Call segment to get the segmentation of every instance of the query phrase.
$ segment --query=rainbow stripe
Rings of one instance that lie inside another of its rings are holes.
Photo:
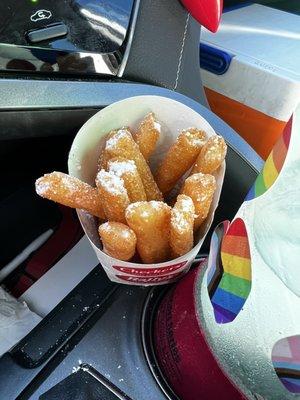
[[[272,151],[266,161],[262,171],[257,178],[254,184],[248,193],[245,200],[248,201],[260,196],[264,193],[273,185],[277,178],[284,164],[288,150],[290,141],[292,126],[292,117],[285,127],[283,133],[275,145]]]
[[[297,394],[300,394],[300,335],[282,339],[277,342],[274,346],[272,352],[272,362],[276,373],[282,383],[289,392]]]
[[[224,223],[216,228],[212,238],[208,266],[208,278],[207,282],[209,295],[214,309],[215,318],[217,323],[227,323],[233,321],[242,309],[251,289],[251,265],[249,244],[245,224],[241,218],[237,218],[228,228],[228,224]],[[226,232],[224,238],[221,237],[223,232]]]

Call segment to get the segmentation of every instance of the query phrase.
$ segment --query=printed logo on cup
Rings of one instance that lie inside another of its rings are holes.
[[[149,277],[153,277],[169,275],[171,273],[180,269],[186,265],[188,261],[183,261],[183,262],[175,264],[160,268],[135,268],[119,266],[113,266],[113,268],[120,272],[135,276]]]
[[[182,271],[178,273],[165,276],[144,277],[134,276],[116,275],[117,278],[124,281],[131,282],[147,284],[154,283],[166,283],[171,279],[178,278],[182,273]]]

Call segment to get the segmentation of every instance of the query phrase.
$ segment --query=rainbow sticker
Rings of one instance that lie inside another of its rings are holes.
[[[245,200],[248,201],[260,196],[268,190],[274,183],[279,175],[282,168],[288,151],[291,134],[292,126],[292,117],[285,127],[284,131],[280,138],[275,145],[272,151],[266,161],[262,171],[258,176],[254,184],[248,193]]]
[[[228,229],[228,222],[220,224],[216,229],[212,237],[208,266],[208,271],[207,280],[209,296],[214,309],[215,321],[220,324],[232,322],[242,309],[251,289],[251,265],[249,244],[245,224],[241,218],[236,218]]]
[[[292,393],[300,394],[300,335],[282,339],[277,342],[273,348],[272,353],[272,360],[275,371],[280,380],[287,390]]]

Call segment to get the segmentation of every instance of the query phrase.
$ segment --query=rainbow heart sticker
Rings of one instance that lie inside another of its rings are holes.
[[[276,373],[278,377],[287,390],[292,393],[300,394],[300,335],[285,338],[278,341],[274,346],[272,352],[272,362]]]
[[[207,280],[209,296],[214,309],[215,321],[220,324],[232,322],[242,309],[251,289],[251,265],[250,252],[247,233],[244,222],[240,217],[233,221],[231,225],[226,221],[218,226],[212,236],[208,267]]]
[[[268,190],[274,183],[278,177],[283,166],[285,161],[289,146],[291,134],[292,126],[292,117],[285,127],[283,133],[275,145],[272,151],[267,159],[261,172],[258,176],[254,184],[248,193],[245,200],[249,201],[260,196]]]

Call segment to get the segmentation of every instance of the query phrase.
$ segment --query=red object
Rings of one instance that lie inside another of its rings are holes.
[[[155,322],[154,331],[154,341],[156,356],[160,367],[164,376],[175,393],[183,400],[210,400],[214,399],[231,400],[240,400],[245,399],[238,389],[234,386],[222,370],[216,361],[205,339],[204,330],[200,324],[196,315],[195,296],[194,292],[198,274],[201,267],[192,270],[166,295],[159,307]]]
[[[17,298],[19,297],[28,289],[35,283],[32,279],[25,275],[22,275],[12,289],[10,290],[11,294]]]
[[[137,276],[117,275],[116,276],[118,279],[123,280],[127,282],[133,282],[146,284],[149,283],[149,284],[154,283],[169,283],[169,281],[175,278],[178,278],[181,274],[185,273],[181,271],[181,272],[169,275],[163,276],[152,276],[143,277]]]
[[[167,266],[168,267],[161,267],[156,269],[150,268],[137,268],[118,266],[113,266],[113,268],[123,273],[129,274],[132,276],[141,276],[145,277],[150,276],[152,277],[169,275],[170,274],[177,270],[182,268],[183,267],[187,264],[187,260],[183,262],[179,263]]]
[[[42,246],[29,256],[25,263],[24,273],[12,286],[8,285],[8,289],[10,290],[11,294],[18,298],[42,276],[58,262],[79,240],[82,236],[83,232],[77,217],[74,211],[67,207],[59,206],[62,214],[62,221],[55,231],[50,237]]]
[[[60,225],[56,231],[52,235],[31,257],[26,266],[26,272],[32,277],[37,280],[42,276],[55,264],[76,244],[83,234],[82,230],[75,212],[71,209],[66,207],[60,207],[63,217]]]
[[[212,32],[216,32],[219,26],[223,8],[223,0],[182,0],[182,2],[186,8],[197,21],[202,25]]]

